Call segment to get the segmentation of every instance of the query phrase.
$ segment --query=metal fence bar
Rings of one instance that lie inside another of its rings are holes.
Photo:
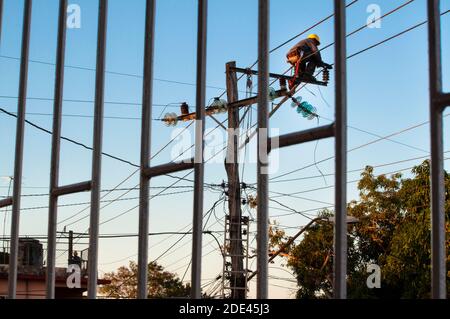
[[[2,27],[3,10],[3,0],[0,0],[0,45],[1,43]]]
[[[150,176],[145,170],[149,168],[150,162],[151,138],[151,124],[153,85],[154,38],[155,28],[155,0],[146,0],[146,13],[145,32],[143,86],[141,136],[141,154],[140,163],[141,167],[140,182],[139,226],[138,263],[138,299],[146,299],[148,295],[148,244],[149,222],[149,196]]]
[[[53,188],[52,192],[51,193],[52,196],[61,196],[66,195],[83,192],[91,190],[92,186],[92,185],[91,181],[84,181],[86,182],[82,182],[63,186]]]
[[[444,93],[446,94],[441,94],[435,98],[436,102],[439,107],[443,108],[443,111],[446,107],[450,106],[450,93]]]
[[[258,273],[257,282],[257,299],[268,299],[268,198],[269,196],[268,191],[269,187],[267,170],[268,166],[268,124],[269,120],[268,111],[269,63],[269,0],[259,0],[258,9],[258,107],[258,138],[257,187],[258,200],[257,245],[257,269]]]
[[[32,0],[25,0],[24,5],[22,40],[20,75],[17,122],[16,133],[14,176],[13,194],[11,232],[10,260],[9,265],[8,290],[8,296],[11,300],[16,298],[17,282],[18,251],[20,212],[21,188],[22,180],[23,158],[25,122],[28,74],[29,47],[32,6]]]
[[[208,0],[198,0],[198,20],[197,43],[197,69],[196,98],[196,123],[195,160],[194,183],[193,225],[192,252],[191,283],[192,288],[191,295],[191,299],[200,299],[201,297],[202,239],[203,215],[204,179],[204,157],[203,159],[204,147],[205,113],[206,78],[207,32],[207,18]]]
[[[335,16],[335,54],[336,74],[335,97],[336,102],[335,144],[335,150],[336,154],[335,161],[335,211],[336,221],[334,227],[334,297],[337,299],[345,299],[347,295],[346,279],[347,269],[347,227],[346,218],[347,214],[346,209],[347,204],[346,200],[347,160],[347,88],[346,45],[346,22],[345,1],[339,0],[334,0]]]
[[[102,140],[103,130],[104,96],[105,65],[106,45],[107,23],[107,12],[108,0],[99,0],[99,7],[98,29],[97,40],[97,57],[95,91],[94,129],[92,168],[92,183],[91,200],[90,221],[89,236],[88,295],[88,299],[95,299],[97,294],[97,282],[98,250],[99,220],[100,201],[101,179]]]
[[[446,238],[445,227],[445,196],[444,173],[443,144],[443,108],[436,101],[442,94],[441,33],[441,26],[439,10],[440,6],[440,0],[428,0],[428,25],[429,47],[430,111],[431,165],[431,221],[432,225],[431,234],[432,292],[432,299],[445,299],[447,294],[446,287],[446,253],[445,242]]]
[[[67,0],[60,0],[59,7],[58,28],[57,45],[55,79],[54,100],[53,117],[52,142],[51,160],[50,183],[48,230],[46,284],[46,295],[47,299],[55,299],[55,278],[57,223],[57,213],[58,197],[62,192],[54,192],[58,189],[59,179],[60,145],[62,113],[63,98],[64,76],[65,53],[66,35],[67,7]]]
[[[272,150],[276,148],[282,148],[290,146],[327,138],[334,136],[335,128],[334,123],[329,125],[323,126],[302,131],[292,133],[270,138],[270,149]]]
[[[7,207],[7,206],[11,206],[13,202],[13,198],[12,197],[8,197],[2,200],[0,200],[0,208]]]
[[[149,178],[151,178],[159,176],[166,174],[173,173],[185,170],[194,168],[194,160],[193,158],[184,162],[170,163],[160,165],[152,167],[148,167],[143,170],[143,174]]]

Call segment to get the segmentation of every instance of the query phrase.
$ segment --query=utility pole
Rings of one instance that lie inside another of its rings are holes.
[[[72,262],[73,254],[73,231],[71,230],[69,231],[68,246],[68,264],[69,266]]]
[[[241,221],[242,217],[241,204],[241,193],[239,175],[238,153],[239,149],[239,107],[230,107],[228,110],[228,141],[227,154],[225,162],[225,167],[228,179],[228,202],[229,206],[230,232],[229,236],[230,240],[231,269],[230,278],[230,285],[233,299],[245,299],[246,293],[246,283],[243,266],[243,257],[242,232]],[[228,104],[238,101],[238,91],[236,71],[232,69],[236,67],[236,62],[230,62],[226,64],[226,83]]]

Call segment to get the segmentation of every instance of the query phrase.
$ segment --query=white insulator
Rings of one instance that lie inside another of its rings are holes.
[[[274,101],[277,97],[276,94],[276,90],[274,88],[270,87],[269,86],[268,93],[270,101]]]

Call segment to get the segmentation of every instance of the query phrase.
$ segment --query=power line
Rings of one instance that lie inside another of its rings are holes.
[[[297,196],[296,198],[299,199],[303,200],[317,203],[324,204],[332,205],[331,203],[319,200]],[[270,193],[278,195],[285,195],[285,193],[282,193],[274,191],[270,191]],[[272,196],[271,198],[273,198]],[[279,202],[278,204],[280,204]]]
[[[111,116],[104,116],[104,119],[124,120],[140,120],[140,118],[135,117],[131,117]],[[93,118],[93,116],[92,115],[74,114],[62,114],[62,117],[79,118]],[[53,114],[49,113],[30,112],[26,112],[27,117],[28,116],[53,116]],[[15,112],[10,112],[13,114],[18,114]]]
[[[366,23],[366,24],[355,30],[346,36],[348,37],[353,35],[364,29],[369,25],[371,25],[394,13],[398,11],[415,1],[416,0],[409,0],[397,7],[388,12],[381,16],[372,20],[370,23]]]
[[[166,250],[158,257],[154,260],[151,262],[156,262],[165,255],[179,242],[188,234],[192,234],[192,232],[190,231],[181,234],[184,235],[171,246]],[[221,199],[220,199],[215,203],[214,202],[213,207],[202,217],[204,218],[213,210],[219,201],[221,201]],[[211,231],[204,231],[204,233],[211,235],[214,239],[219,245],[220,248],[220,245],[217,239]],[[132,278],[128,278],[123,284],[122,282],[122,286],[125,282],[127,282]],[[131,257],[132,257],[136,256],[134,255],[124,258],[127,259]],[[180,280],[182,281],[184,280],[185,274],[184,274],[182,279]],[[123,258],[122,260],[118,260],[120,261],[124,260]],[[116,262],[111,262],[114,263]],[[107,263],[110,264],[112,263]]]
[[[212,208],[205,213],[203,218],[205,218],[209,213],[210,215],[211,210],[215,210],[214,209],[221,200],[223,200],[223,198],[219,198],[219,200],[214,203]],[[113,264],[136,256],[138,254],[134,254],[127,257],[112,262],[104,263],[102,264]],[[159,242],[155,244],[148,248],[153,248],[160,244],[165,242],[171,237],[173,237],[173,234],[166,239]],[[179,232],[180,232],[188,227],[189,227],[190,224],[187,225],[179,230]],[[190,232],[192,231],[192,227],[187,231]],[[176,244],[177,243],[181,241],[182,240],[177,240]],[[180,239],[182,239],[187,236],[185,235]],[[165,255],[166,253],[167,255],[168,251],[164,253]],[[161,257],[159,257],[155,260],[157,260]]]
[[[194,122],[192,122],[187,126],[174,137],[157,152],[150,158],[152,159],[162,152],[166,147],[167,147],[190,127]],[[84,209],[80,211],[60,222],[57,224],[60,224],[80,214],[84,211],[87,210],[89,206]],[[140,170],[138,169],[135,171],[117,185],[116,184],[116,188],[121,186],[125,181],[129,179]],[[188,150],[192,148],[192,145],[190,148],[184,151],[175,158],[174,160],[176,160],[182,156],[183,156],[185,152],[190,151]],[[184,176],[180,178],[181,177],[174,177],[179,179],[177,181],[186,180],[186,177],[191,173],[189,173]],[[218,124],[217,126],[206,134],[205,137],[207,136],[216,130],[219,126]],[[120,199],[120,198],[128,193],[129,192],[126,192],[116,197],[116,199]],[[174,183],[168,188],[170,188],[174,187],[176,183]],[[104,206],[103,205],[102,209],[106,207],[108,204]],[[109,194],[108,192],[107,194],[102,197],[103,198]],[[172,177],[171,175],[167,174],[167,176]],[[192,180],[188,180],[189,182],[193,182]],[[167,187],[163,192],[168,189]],[[138,188],[138,185],[134,186]],[[110,202],[113,203],[114,201]],[[130,210],[126,211],[129,212]],[[86,218],[85,216],[83,219]]]
[[[99,238],[105,239],[128,238],[132,238],[137,237],[140,235],[136,233],[123,234],[117,233],[119,234],[101,234],[100,233]],[[164,232],[153,232],[148,234],[148,236],[154,236],[175,235],[189,235],[193,233],[191,232],[175,232],[168,231]],[[31,238],[41,240],[39,239],[45,240],[47,239],[47,235],[27,235],[26,238]],[[79,234],[79,238],[89,238],[89,235],[81,233]],[[4,237],[0,237],[0,240],[6,240],[6,241],[10,240],[10,237],[6,236],[2,236]],[[203,231],[203,234],[209,234],[213,233],[213,231],[205,230],[207,231]],[[58,232],[61,233],[63,232]]]
[[[187,82],[171,80],[159,78],[154,77],[153,80],[161,82],[183,85],[192,86],[196,86],[196,84]],[[105,71],[106,74],[116,75],[136,78],[140,79],[144,78],[140,75],[129,73],[110,71]],[[64,67],[69,69],[73,69],[89,71],[95,72],[97,70],[94,68],[85,67],[79,66],[65,65]],[[55,63],[40,60],[30,59],[27,61],[30,63],[40,64],[44,65],[55,66]],[[19,61],[21,58],[10,56],[4,55],[0,55],[0,58]],[[208,85],[205,87],[218,90],[224,90],[224,88],[215,86]]]
[[[214,204],[205,223],[204,222],[203,230],[205,230],[212,214],[213,211],[215,216],[215,209],[217,205],[220,200],[224,200],[223,199],[222,197],[219,201]],[[212,233],[210,234],[216,242],[223,257],[225,258],[225,256],[220,243],[217,237]],[[188,271],[192,264],[192,255],[190,261],[186,268],[181,280],[183,281]],[[216,222],[211,227],[219,222],[218,218]],[[223,233],[221,232],[220,232],[221,234]],[[173,250],[172,253],[174,252]]]
[[[156,261],[163,257],[163,256],[168,255],[169,251],[179,243],[183,239],[187,236],[187,235],[188,234],[184,235],[179,239],[172,245],[171,245],[169,249],[166,250],[157,258],[154,260]],[[203,215],[203,219],[207,217],[223,199],[224,198],[220,198],[219,200],[215,202],[211,208]],[[111,264],[119,262],[125,260],[123,259],[119,259],[121,260],[111,262],[106,264]],[[127,257],[124,259],[128,259],[137,256],[137,254],[133,254],[133,255]],[[192,227],[186,232],[188,233],[192,232]],[[182,228],[183,229],[188,228],[190,224],[189,224]],[[155,244],[155,245],[150,248],[154,248],[157,244]],[[166,240],[173,236],[171,236],[165,240],[165,242]],[[214,223],[212,226],[215,225]]]
[[[283,211],[291,212],[291,213],[276,215],[271,215],[272,219],[274,217],[283,217],[292,215],[299,214],[299,212],[293,212],[293,209],[272,208]],[[315,212],[320,211],[325,209],[329,209],[334,207],[334,205],[330,206],[327,206],[310,209],[301,211],[304,215],[305,212],[317,211]],[[377,175],[375,175],[375,177],[379,177],[379,176],[395,174],[403,171],[410,170],[414,168],[414,166],[400,170],[390,172]],[[352,183],[358,182],[360,180],[355,180],[351,181],[347,181],[347,184]],[[323,188],[325,188],[334,187],[334,184],[333,186],[328,186]],[[450,158],[446,158],[443,160],[449,160]],[[293,193],[289,195],[292,195],[296,193]]]
[[[331,205],[331,203],[326,202],[318,200],[302,197],[297,197],[297,198],[307,201],[309,201],[317,203],[326,204]],[[270,191],[270,193],[279,194],[283,194],[278,192],[273,191]],[[276,202],[281,205],[283,204]],[[255,189],[254,187],[251,188]]]
[[[127,197],[129,198],[125,198],[110,200],[101,200],[100,203],[109,203],[119,201],[125,201],[136,200],[140,198],[138,197]],[[90,202],[80,202],[78,203],[61,204],[57,206],[58,208],[67,207],[71,207],[85,205],[90,205]],[[32,207],[27,207],[21,208],[21,211],[26,211],[43,209],[47,209],[50,207],[46,206],[34,206]],[[158,196],[167,196],[193,192],[193,190],[187,190],[185,191],[179,191],[177,192],[165,193]],[[71,224],[67,224],[67,226],[73,225]]]
[[[430,122],[426,121],[406,128],[401,130],[382,137],[368,142],[347,150],[347,153],[363,148],[394,136],[402,134],[406,132],[417,128],[427,124]],[[270,180],[274,180],[294,173],[305,169],[311,167],[316,164],[318,163],[322,163],[330,160],[334,158],[334,156],[331,156],[316,162],[315,164],[310,164],[305,166],[298,169],[296,169],[280,175],[272,177]],[[450,114],[448,114],[443,117],[448,117]]]
[[[281,195],[272,197],[272,198],[285,197],[287,196],[296,198],[295,197],[294,195],[302,193],[320,190],[326,189],[335,187],[333,186],[335,185],[329,185],[331,186],[327,186],[314,189],[297,192],[286,194],[281,193],[279,194]],[[385,175],[390,175],[410,170],[417,166],[412,166],[410,167],[409,167],[393,171],[376,175],[375,176],[377,177]],[[360,181],[360,179],[356,179],[356,180],[347,181],[347,184],[355,183]],[[443,159],[446,161],[450,159],[449,157]],[[444,153],[448,153],[450,151],[448,151]]]
[[[289,206],[279,202],[280,201],[274,200],[275,199],[269,197],[269,201],[272,201],[292,212],[300,215],[308,219],[312,220],[312,218],[305,214],[301,211],[299,211],[290,207]],[[331,203],[330,205],[332,205]]]
[[[377,168],[394,165],[403,163],[416,160],[425,159],[429,158],[429,156],[421,156],[419,157],[415,157],[386,163],[374,165],[367,165],[365,166],[370,166],[373,168]],[[295,181],[313,179],[320,178],[322,175],[315,175],[316,176],[311,176],[295,178],[282,180],[277,180],[270,183],[273,183],[290,182]],[[360,168],[358,169],[348,170],[347,173],[353,173],[363,171],[366,169],[364,168]],[[323,176],[330,176],[334,176],[334,174],[328,173],[329,174],[324,174]],[[449,151],[445,151],[444,154],[449,153],[450,151],[449,149]]]
[[[192,122],[191,122],[182,130],[174,137],[167,143],[162,147],[156,153],[151,156],[150,160],[154,159],[157,156],[165,149],[182,134],[194,123]],[[101,197],[101,199],[105,198],[107,196],[114,190],[118,188],[138,172],[140,171],[140,168],[138,168],[115,186],[112,190]],[[85,211],[90,207],[88,206],[74,214],[69,217],[58,223],[58,225],[68,220],[69,220]],[[119,199],[129,193],[129,191],[127,191],[115,198]],[[109,205],[109,203],[101,208],[102,209]],[[171,177],[173,176],[168,174],[167,176]],[[136,185],[135,188],[136,188],[140,185]]]
[[[140,168],[140,166],[132,163],[128,161],[112,155],[107,153],[102,153],[102,154],[111,158],[125,163],[138,168],[136,171],[129,176],[116,187],[118,187],[124,183],[128,179],[136,173]],[[188,126],[175,137],[164,146],[154,155],[151,157],[153,158],[159,154],[163,150],[172,142],[183,132],[190,126],[194,123],[192,121]],[[87,149],[92,150],[92,148],[83,144],[72,139],[61,137],[61,139],[66,140],[77,145]],[[46,129],[27,120],[25,122],[34,127],[48,134],[52,134],[52,132]],[[186,180],[185,178],[187,175],[181,178],[168,174],[165,175],[165,176],[178,179],[178,181],[182,180]],[[7,111],[0,107],[0,111],[1,111],[10,116],[17,117],[17,116]],[[109,192],[101,197],[103,198],[111,192]],[[87,209],[87,208],[75,214],[76,215]],[[168,189],[169,188],[164,188],[163,192]],[[79,205],[77,204],[72,204],[72,206]],[[124,195],[123,193],[119,198]],[[192,182],[194,181],[188,180]],[[111,201],[111,203],[115,201]],[[172,186],[175,184],[171,185]]]
[[[371,25],[379,21],[380,21],[405,7],[415,1],[416,0],[409,0],[397,7],[391,10],[377,18],[365,24],[346,35],[346,38],[350,37],[355,34],[365,29]],[[320,49],[319,51],[321,52],[336,44],[333,42]]]
[[[123,105],[142,106],[142,103],[136,102],[109,101],[105,101],[104,104],[115,105]],[[63,99],[63,102],[78,103],[87,103],[91,104],[96,102],[94,100],[72,99]],[[41,97],[27,97],[27,100],[46,101],[53,102],[54,100],[53,98]],[[171,104],[173,103],[165,104],[161,104],[153,103],[152,106],[155,107],[164,107],[179,108],[178,106],[172,105]],[[5,95],[0,95],[0,98],[7,99],[18,99],[18,97],[17,96]],[[48,114],[52,116],[54,115],[52,114]]]
[[[310,27],[306,29],[300,33],[292,37],[274,48],[269,51],[271,53],[279,49],[285,45],[301,36],[323,23],[330,19],[334,16],[334,13],[333,13],[316,23]],[[357,0],[355,0],[346,5],[346,8],[348,8],[357,2],[359,1]],[[256,65],[257,61],[253,64],[253,66]],[[415,0],[411,0],[413,1]]]
[[[117,288],[116,286],[116,290],[120,288],[122,286],[127,283],[134,278],[132,277],[134,276],[130,276],[122,282]],[[215,248],[213,251],[208,253],[204,255],[201,256],[204,257],[205,257],[211,253],[217,250]],[[151,263],[155,263],[159,258],[159,256],[157,259],[151,262]],[[112,291],[109,296],[113,293]],[[184,279],[184,276],[183,279],[181,281],[185,280]],[[186,266],[185,264],[183,267],[183,269],[185,265]],[[210,234],[212,233],[207,233]],[[205,247],[207,244],[204,246]],[[175,272],[177,271],[172,271]]]
[[[215,248],[213,249],[207,253],[203,254],[202,257],[203,258],[210,255],[214,252],[218,251],[220,249]],[[179,270],[184,268],[190,264],[188,263],[187,263],[171,271],[173,272],[177,272]],[[188,255],[186,255],[186,256],[179,260],[173,263],[171,263],[171,266],[179,262],[184,259],[185,259],[190,256]],[[204,245],[203,247],[205,247],[214,241],[215,240],[211,240],[211,241]]]
[[[428,20],[426,20],[409,28],[403,31],[392,36],[377,43],[348,56],[348,59],[352,58],[367,51],[387,42],[398,37],[415,29],[426,24],[427,24]],[[450,12],[450,10],[447,10],[440,14],[440,16],[444,16]]]
[[[110,154],[111,153],[102,152],[102,155],[129,165],[138,168],[140,168],[140,166],[129,161],[114,155]],[[93,148],[84,144],[73,139],[62,136],[60,138],[74,144],[91,151],[93,150]],[[52,135],[52,131],[51,131],[40,126],[28,120],[25,120],[26,123],[39,130],[48,134]],[[12,117],[16,117],[18,116],[0,107],[0,112],[2,112]],[[179,178],[168,174],[163,175],[166,176],[174,178]],[[173,138],[169,143],[169,144],[172,142],[177,138]],[[186,130],[191,124],[192,126],[192,122],[185,128]],[[159,154],[160,152],[160,151],[155,155],[153,157]],[[168,144],[163,148],[163,149],[168,146]]]
[[[154,196],[152,196],[152,198],[156,197],[160,195],[178,183],[182,180],[185,180],[186,177],[193,173],[192,169],[190,171],[185,174],[185,175],[181,177],[177,177],[178,179],[173,183]],[[130,212],[139,207],[139,204],[135,206],[105,221],[99,224],[101,225],[116,219]],[[222,150],[213,155],[212,157],[205,161],[206,162],[207,162],[212,159],[217,155],[221,153],[226,147],[226,145]],[[77,221],[77,222],[81,220],[89,217],[89,215],[85,215],[85,216],[78,220]],[[75,224],[73,223],[75,222],[68,224],[69,225]],[[123,196],[123,194],[119,196],[119,197]]]
[[[301,215],[306,213],[307,212],[317,212],[326,209],[332,208],[335,206],[333,205],[329,205],[331,206],[326,206],[309,209],[300,211],[294,211],[291,209],[286,209],[270,207],[269,208],[277,210],[291,212],[286,214],[273,215],[269,216],[272,218],[277,217],[282,217],[294,215]]]
[[[124,191],[128,191],[139,190],[139,188],[135,187],[133,188],[126,188],[108,189],[104,189],[99,192],[105,192]],[[22,194],[21,197],[46,197],[50,195],[47,193],[31,193],[29,194]],[[171,187],[173,188],[180,188],[178,189],[187,188],[193,188],[193,185],[182,185],[178,186]],[[149,189],[162,189],[168,187],[166,186],[149,186]],[[41,187],[37,187],[40,188],[48,188],[47,186],[43,186]],[[0,198],[7,197],[5,196],[0,196]],[[0,187],[3,188],[5,187]],[[25,188],[27,187],[22,187]]]
[[[280,285],[274,284],[268,284],[271,286],[281,288],[292,291],[293,292],[299,290],[296,288],[292,288]]]
[[[417,150],[428,154],[430,152],[426,150],[415,146],[410,145],[406,143],[398,141],[393,139],[387,138],[385,138],[386,140],[396,144],[401,145],[407,147],[411,149]],[[382,138],[382,136],[378,134],[350,125],[347,125],[347,127],[356,131],[358,131],[375,137]],[[334,120],[327,118],[323,116],[319,115],[319,118],[323,119],[332,123],[334,122]],[[324,102],[328,104],[327,102],[321,94],[321,98],[322,98]],[[319,87],[319,92],[321,92],[320,89]]]
[[[126,214],[139,207],[141,205],[139,204],[117,215],[99,223],[99,225],[103,225],[104,224],[112,221]],[[169,189],[175,184],[179,182],[179,180],[176,180],[176,181],[156,194],[157,195],[150,196],[150,199],[152,199],[162,195],[165,191]],[[66,224],[66,226],[70,226],[78,222],[87,218],[89,218],[90,214],[88,214],[70,223]],[[110,203],[112,203],[118,200],[117,198],[113,200],[112,199]],[[184,176],[186,176],[192,172],[189,172],[189,173]],[[139,200],[139,197],[134,198]],[[193,191],[189,191],[187,192],[191,192]]]
[[[139,167],[139,165],[137,165],[129,161],[110,154],[108,153],[102,152],[102,155],[132,166],[135,167]],[[69,142],[91,151],[93,150],[93,148],[82,143],[67,137],[61,136],[61,139]],[[52,135],[51,131],[40,126],[28,120],[25,120],[26,123],[35,128],[39,130],[48,134]],[[2,112],[7,115],[17,118],[17,115],[7,111],[4,109],[0,107],[0,112]]]

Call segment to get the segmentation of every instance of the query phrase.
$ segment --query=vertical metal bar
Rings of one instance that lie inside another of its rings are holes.
[[[61,122],[63,98],[64,74],[65,49],[66,37],[67,4],[67,0],[60,0],[59,9],[57,46],[55,80],[53,119],[52,142],[50,179],[49,202],[48,234],[47,255],[47,260],[46,295],[47,299],[55,299],[55,273],[57,214],[58,195],[53,194],[53,190],[58,187],[59,179],[60,146],[61,128]]]
[[[97,55],[95,99],[94,122],[93,155],[92,162],[92,180],[91,203],[90,217],[89,242],[88,297],[90,299],[95,299],[97,294],[97,277],[98,255],[99,216],[100,204],[101,170],[103,123],[104,99],[105,60],[106,50],[107,18],[107,10],[108,0],[99,0],[99,10],[97,42]]]
[[[69,266],[72,262],[73,252],[73,234],[74,236],[72,229],[70,232],[69,230],[68,245],[68,264]]]
[[[446,299],[446,271],[445,224],[445,197],[444,174],[443,143],[443,109],[434,101],[442,92],[441,36],[441,26],[439,9],[440,5],[440,0],[428,0],[428,25],[429,47],[429,64],[430,72],[429,76],[430,86],[430,121],[431,155],[431,216],[432,230],[431,239],[432,287],[432,299]]]
[[[1,44],[1,40],[2,30],[2,26],[3,10],[3,0],[0,0],[0,46]]]
[[[335,97],[336,103],[336,121],[335,144],[336,159],[335,162],[335,211],[336,219],[334,229],[334,297],[337,299],[345,299],[347,295],[346,279],[347,267],[347,250],[346,197],[347,145],[347,88],[346,45],[346,22],[345,1],[339,0],[334,0],[335,14],[335,53],[336,75]]]
[[[257,282],[257,299],[268,299],[268,196],[268,174],[267,170],[268,166],[267,160],[268,152],[268,97],[269,73],[269,0],[259,0],[258,17],[258,143],[257,184],[258,209],[257,236],[257,269],[258,273]]]
[[[153,95],[153,71],[154,49],[155,11],[155,0],[146,0],[146,7],[145,41],[144,54],[144,70],[142,110],[141,139],[141,156],[140,160],[141,164],[140,187],[139,225],[138,265],[138,299],[146,299],[148,295],[147,289],[148,273],[148,244],[149,222],[149,189],[150,179],[144,172],[150,165],[151,135],[152,93]]]
[[[8,289],[8,295],[10,299],[16,299],[17,277],[18,251],[20,212],[21,186],[22,179],[23,159],[24,138],[27,90],[28,74],[29,47],[31,18],[32,10],[32,0],[25,0],[24,5],[22,40],[20,75],[17,124],[16,131],[15,159],[14,174],[13,197],[11,231],[10,259],[9,266]]]
[[[201,299],[201,273],[202,241],[203,207],[204,177],[204,162],[203,155],[204,149],[205,109],[206,81],[207,27],[207,10],[208,0],[198,0],[198,21],[197,44],[197,72],[196,95],[196,121],[195,162],[193,220],[192,264],[191,271],[191,283],[192,287],[191,294],[191,299]]]

